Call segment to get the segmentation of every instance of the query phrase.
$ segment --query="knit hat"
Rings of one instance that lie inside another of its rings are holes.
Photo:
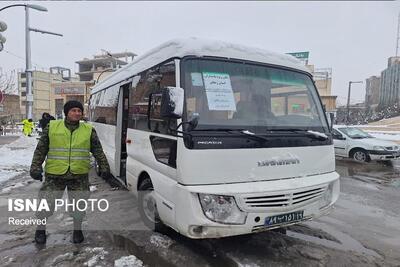
[[[67,102],[66,102],[64,106],[64,112],[65,116],[67,116],[70,109],[71,110],[73,108],[79,108],[83,113],[83,106],[79,101],[71,100]]]

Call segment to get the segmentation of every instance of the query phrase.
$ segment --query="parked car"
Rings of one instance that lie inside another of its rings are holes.
[[[400,156],[400,146],[394,142],[375,138],[361,129],[356,127],[343,125],[333,125],[332,134],[334,145],[335,155],[341,157],[346,157],[351,158],[358,162],[368,162],[372,160],[388,161],[394,159],[398,159]]]

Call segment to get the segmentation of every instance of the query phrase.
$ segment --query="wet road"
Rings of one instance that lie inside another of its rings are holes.
[[[289,227],[286,235],[275,232],[267,232],[251,235],[212,240],[193,240],[183,237],[171,230],[163,235],[147,230],[140,220],[136,206],[136,200],[126,191],[113,189],[92,172],[91,183],[94,187],[91,198],[106,198],[112,200],[110,206],[112,212],[102,213],[88,213],[86,226],[86,239],[83,244],[75,245],[70,242],[72,220],[64,213],[54,214],[49,221],[49,231],[48,242],[45,247],[38,247],[32,242],[35,226],[8,226],[7,219],[2,210],[0,221],[0,266],[112,266],[115,260],[123,256],[134,255],[148,266],[340,266],[400,266],[400,177],[400,166],[387,166],[375,163],[360,164],[344,160],[337,160],[337,170],[341,175],[341,195],[334,210],[328,215],[317,220]],[[25,173],[0,186],[0,208],[6,208],[5,199],[11,196],[20,197],[35,194],[41,183],[31,181]],[[7,186],[23,182],[23,186],[8,190]]]

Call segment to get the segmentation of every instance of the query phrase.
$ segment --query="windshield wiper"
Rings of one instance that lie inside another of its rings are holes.
[[[276,128],[268,130],[274,132],[274,131],[289,132],[303,134],[306,136],[319,140],[327,140],[328,138],[328,136],[324,133],[316,131],[300,129],[296,128]]]
[[[258,135],[246,129],[236,129],[218,128],[212,128],[208,129],[197,129],[193,131],[206,131],[221,132],[225,132],[233,134],[240,133],[238,134],[243,135],[253,139],[256,139],[260,141],[269,141],[268,138]]]
[[[268,138],[258,135],[257,135],[254,133],[247,130],[239,130],[240,133],[247,136],[252,137],[254,137],[260,140],[267,141],[269,141]]]

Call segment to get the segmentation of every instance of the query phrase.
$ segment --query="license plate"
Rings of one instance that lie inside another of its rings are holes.
[[[279,215],[268,217],[265,218],[265,224],[266,226],[270,226],[282,224],[299,221],[303,219],[303,217],[304,211],[295,211],[297,212],[293,212]]]

